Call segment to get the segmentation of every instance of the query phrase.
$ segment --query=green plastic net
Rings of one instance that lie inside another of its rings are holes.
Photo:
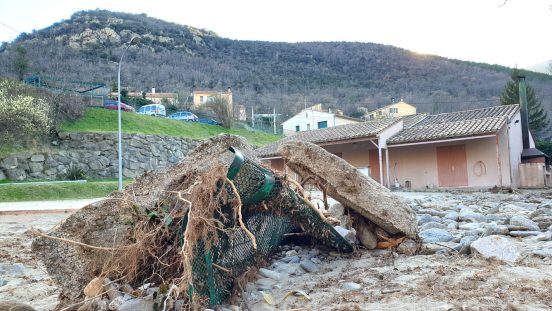
[[[286,233],[301,231],[308,233],[315,240],[344,252],[350,252],[354,249],[344,238],[337,233],[331,225],[323,221],[320,215],[314,210],[293,190],[284,184],[281,178],[277,176],[269,170],[244,157],[239,150],[231,147],[230,149],[236,156],[229,168],[227,177],[232,180],[240,196],[242,203],[242,214],[245,225],[256,238],[257,247],[255,250],[249,236],[239,227],[234,218],[231,204],[222,202],[232,202],[233,192],[226,183],[228,198],[221,201],[221,215],[214,215],[223,222],[226,230],[219,232],[215,243],[207,249],[202,241],[196,244],[192,264],[192,285],[189,292],[207,297],[211,306],[220,304],[230,297],[235,279],[241,276],[252,266],[256,266],[260,259],[264,259],[276,252],[284,239]]]

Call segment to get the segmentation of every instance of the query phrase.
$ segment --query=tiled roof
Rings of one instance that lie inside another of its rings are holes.
[[[476,136],[496,133],[502,128],[508,117],[512,116],[519,108],[516,104],[507,106],[501,106],[472,110],[434,115],[430,115],[424,118],[409,128],[405,128],[387,141],[389,145],[404,143],[418,142],[443,139]]]
[[[314,143],[323,143],[339,141],[360,138],[376,137],[376,136],[389,126],[401,119],[398,118],[388,118],[379,120],[343,125],[339,126],[300,132],[294,135],[286,137],[274,143],[258,148],[255,152],[258,157],[269,157],[277,155],[277,151],[278,147],[281,143],[294,140],[297,141],[304,141]]]
[[[426,113],[418,113],[418,114],[403,116],[403,118],[402,118],[404,123],[403,127],[405,128],[409,128],[415,125],[428,116],[428,114]]]
[[[507,116],[511,116],[514,112],[518,110],[519,106],[517,105],[499,105],[501,106],[496,106],[479,109],[470,110],[447,113],[426,116],[428,117],[415,125],[420,126],[452,122],[459,121],[464,121],[476,119],[482,119],[490,117]]]

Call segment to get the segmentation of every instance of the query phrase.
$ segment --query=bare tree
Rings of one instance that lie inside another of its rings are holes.
[[[222,96],[218,95],[217,96],[211,97],[206,104],[206,107],[213,111],[214,113],[225,128],[231,128],[233,121],[233,109],[232,104],[227,97]]]

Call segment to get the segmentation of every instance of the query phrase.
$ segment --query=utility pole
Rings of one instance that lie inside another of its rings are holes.
[[[276,111],[274,106],[273,111],[273,120],[274,134],[277,134],[276,127]]]

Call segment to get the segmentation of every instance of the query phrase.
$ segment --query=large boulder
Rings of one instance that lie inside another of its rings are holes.
[[[311,143],[295,141],[288,141],[279,146],[278,152],[284,160],[287,166],[304,178],[312,176],[323,182],[329,195],[347,207],[352,209],[391,234],[401,233],[411,237],[416,236],[417,225],[415,212],[404,201],[387,189],[369,177],[365,176],[344,160]]]
[[[512,263],[516,262],[519,258],[521,254],[517,247],[507,238],[501,236],[493,235],[478,239],[470,245],[472,253],[477,253],[486,258],[492,258],[507,262]]]

